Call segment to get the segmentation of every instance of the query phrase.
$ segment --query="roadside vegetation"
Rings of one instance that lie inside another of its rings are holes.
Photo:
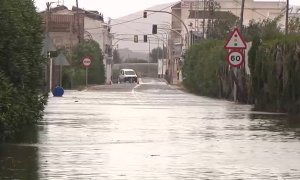
[[[68,58],[70,60],[71,64],[70,66],[65,68],[63,78],[63,87],[65,88],[69,88],[74,89],[79,88],[86,85],[85,84],[86,69],[83,65],[82,61],[84,57],[88,57],[90,58],[92,62],[90,66],[88,68],[88,80],[89,84],[104,84],[105,80],[105,72],[104,68],[102,51],[99,45],[96,41],[92,40],[85,40],[73,48],[72,55],[69,52]]]
[[[113,52],[113,62],[114,64],[118,64],[122,63],[122,57],[121,59],[120,54],[118,50],[116,49],[114,49]]]
[[[233,83],[236,82],[238,91],[238,101],[244,103],[254,104],[256,110],[263,110],[281,112],[288,112],[292,114],[300,113],[300,24],[299,18],[291,18],[289,24],[291,28],[288,37],[284,35],[278,23],[281,16],[273,20],[267,19],[260,21],[251,21],[248,27],[244,27],[243,33],[248,41],[252,41],[252,46],[249,52],[249,61],[250,75],[246,74],[244,69],[238,69],[238,76],[234,76],[232,70],[228,65],[226,61],[227,51],[223,48],[226,38],[215,38],[217,35],[211,35],[211,37],[196,44],[187,52],[183,69],[184,77],[183,82],[187,89],[195,93],[202,95],[233,100]],[[220,33],[223,28],[220,25],[220,29],[215,31]],[[233,23],[231,29],[238,24]]]
[[[158,61],[158,59],[165,59],[167,56],[167,48],[165,47],[163,47],[163,50],[161,47],[157,47],[157,48],[152,49],[149,55],[150,57],[150,62],[153,63],[157,63]]]
[[[42,113],[47,97],[43,95],[42,89],[44,81],[43,71],[45,62],[41,55],[42,43],[42,35],[41,20],[31,0],[2,0],[0,3],[0,65],[0,141],[7,141],[11,139],[26,126],[31,126],[37,123],[42,117]]]
[[[300,36],[291,35],[287,37],[283,37],[263,42],[256,42],[250,53],[250,59],[251,79],[254,102],[256,109],[271,110],[281,112],[289,112],[293,114],[300,112]]]

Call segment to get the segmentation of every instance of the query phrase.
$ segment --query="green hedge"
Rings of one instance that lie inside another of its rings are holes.
[[[0,33],[0,141],[4,141],[13,138],[16,133],[26,126],[35,124],[42,117],[42,113],[46,100],[41,91],[43,83],[43,78],[44,60],[41,56],[42,33],[41,20],[37,13],[34,5],[31,0],[2,0],[0,3],[0,24],[1,28]]]
[[[251,73],[250,80],[248,77],[238,80],[246,81],[242,87],[243,92],[249,92],[249,98],[246,93],[247,98],[253,100],[256,109],[262,110],[295,113],[300,113],[300,36],[289,36],[285,37],[281,36],[267,41],[263,41],[258,38],[254,38],[252,47],[249,53],[249,64]],[[224,41],[207,40],[193,46],[187,54],[183,69],[184,75],[184,80],[183,82],[187,89],[200,95],[230,99],[232,95],[232,78],[229,71],[227,62],[225,61],[227,53],[223,47]]]
[[[250,52],[249,64],[251,69],[252,85],[255,102],[255,108],[263,110],[270,110],[274,111],[295,113],[300,112],[300,36],[288,36],[260,43],[254,43],[253,49]]]
[[[220,76],[220,70],[227,66],[226,57],[227,52],[223,49],[224,41],[208,40],[192,46],[188,53],[184,63],[183,70],[183,74],[184,78],[183,82],[186,87],[191,91],[198,94],[206,96],[216,97],[220,96],[222,87]]]

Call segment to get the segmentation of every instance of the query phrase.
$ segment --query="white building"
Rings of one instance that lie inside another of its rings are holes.
[[[300,19],[300,6],[294,6],[290,8],[290,16],[292,16],[299,17]]]
[[[103,20],[103,16],[96,11],[85,11],[84,24],[84,38],[87,39],[92,39],[96,41],[100,46],[103,52],[103,61],[105,68],[105,72],[106,82],[107,84],[111,83],[112,71],[112,40],[113,36],[110,32],[110,22],[106,23]]]
[[[208,7],[214,7],[216,12],[232,12],[235,16],[240,17],[241,11],[241,0],[180,0],[182,1],[172,7],[172,13],[176,15],[181,18],[188,28],[188,31],[195,31],[203,35],[203,29],[205,35],[207,23],[205,25],[205,17],[208,11]],[[282,15],[280,22],[280,26],[284,27],[286,1],[269,1],[267,2],[263,1],[245,0],[244,19],[243,24],[248,25],[250,20],[262,20],[268,18],[273,19],[277,16]],[[183,35],[186,36],[187,32],[185,26],[176,17],[172,16],[172,28],[175,29]],[[181,37],[173,33],[174,42],[179,42]]]

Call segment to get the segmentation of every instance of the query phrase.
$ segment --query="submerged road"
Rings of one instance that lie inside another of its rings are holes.
[[[252,111],[250,105],[242,105],[231,102],[192,95],[179,90],[176,86],[169,86],[164,81],[157,79],[142,79],[141,84],[119,84],[108,86],[94,86],[84,91],[66,91],[64,97],[60,98],[51,97],[45,111],[44,119],[37,130],[36,141],[2,145],[2,155],[0,159],[4,165],[0,171],[3,179],[25,179],[24,176],[39,179],[70,179],[147,180],[178,180],[183,179],[224,180],[253,179],[257,180],[300,179],[300,124],[289,120],[285,115],[256,112]],[[14,167],[12,161],[21,162]],[[31,158],[21,158],[22,154]],[[8,149],[14,149],[13,153]]]

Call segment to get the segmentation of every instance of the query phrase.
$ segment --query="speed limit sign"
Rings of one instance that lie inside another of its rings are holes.
[[[234,67],[236,67],[241,66],[244,60],[244,58],[242,52],[238,51],[231,51],[228,55],[227,60],[230,65]]]
[[[82,61],[84,66],[87,67],[91,65],[91,59],[87,57],[85,57]]]

